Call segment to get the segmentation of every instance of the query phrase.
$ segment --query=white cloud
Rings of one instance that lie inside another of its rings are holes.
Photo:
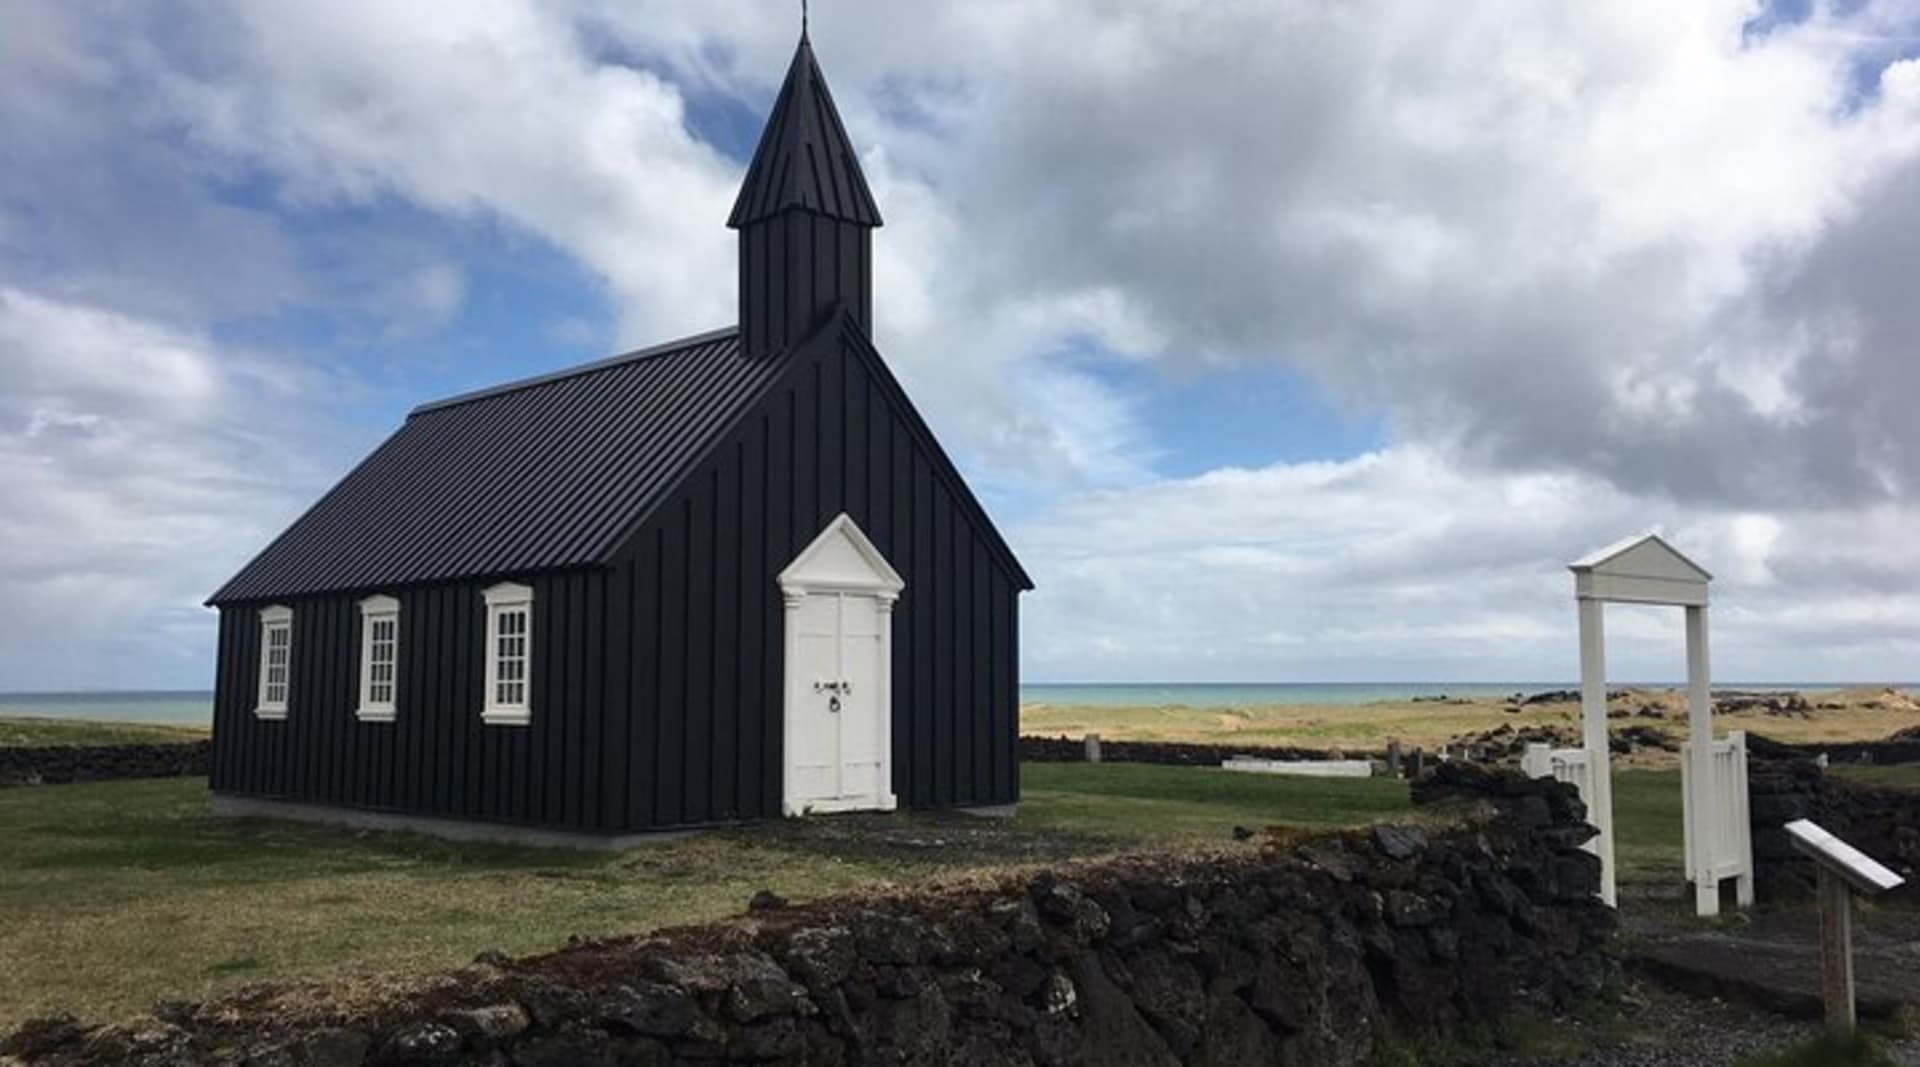
[[[1800,681],[1876,679],[1920,656],[1920,544],[1910,536],[1920,508],[1885,505],[1859,511],[1798,515],[1735,514],[1658,504],[1622,493],[1589,476],[1470,471],[1428,448],[1401,446],[1344,461],[1277,465],[1076,495],[1014,533],[1043,586],[1026,601],[1027,671],[1036,680],[1566,680],[1578,674],[1569,561],[1626,533],[1657,527],[1714,573],[1714,667],[1719,678]],[[1609,626],[1611,675],[1620,680],[1672,680],[1684,670],[1676,612],[1619,610]],[[1774,570],[1779,560],[1819,561],[1825,570],[1873,575],[1865,581],[1795,580]]]
[[[147,72],[158,92],[158,102],[196,144],[270,175],[293,202],[365,202],[396,195],[433,212],[496,218],[555,243],[604,277],[628,320],[628,341],[702,329],[731,319],[731,236],[723,227],[736,176],[730,163],[687,131],[681,93],[652,72],[594,60],[568,19],[523,0],[484,0],[441,7],[403,7],[369,1],[331,4],[210,4],[194,63],[170,54],[151,55]]]
[[[362,433],[342,439],[335,425],[319,431],[335,381],[291,363],[215,348],[207,339],[108,311],[0,286],[0,362],[7,387],[0,391],[0,482],[7,504],[0,512],[0,603],[0,679],[38,686],[97,687],[108,681],[140,684],[118,673],[128,660],[179,684],[203,684],[209,675],[207,613],[198,606],[236,560],[246,558],[307,503],[307,492],[349,453],[368,444]]]
[[[1899,672],[1919,633],[1910,499],[1919,470],[1920,308],[1909,291],[1920,266],[1920,61],[1894,61],[1920,19],[1894,0],[1815,8],[1804,22],[1753,32],[1751,0],[1427,7],[1386,0],[1330,5],[1240,0],[989,0],[915,10],[880,0],[844,0],[815,13],[815,39],[889,223],[877,237],[877,329],[884,351],[975,478],[1024,502],[1015,538],[1041,583],[1026,631],[1036,676],[1566,675],[1564,558],[1625,532],[1659,522],[1723,575],[1726,665],[1836,675]],[[204,0],[157,15],[19,0],[0,43],[0,130],[21,161],[0,171],[0,283],[8,289],[4,492],[32,502],[2,580],[89,589],[92,602],[184,602],[147,584],[153,562],[317,492],[325,475],[238,410],[301,385],[304,367],[211,344],[218,322],[288,308],[371,307],[395,336],[433,329],[467,302],[470,266],[403,243],[371,250],[288,231],[283,216],[342,207],[377,217],[382,204],[561,249],[603,284],[617,318],[613,348],[731,319],[732,235],[722,227],[740,169],[690,128],[689,99],[766,102],[793,45],[790,7],[621,0],[313,4]],[[1238,361],[1284,361],[1391,430],[1390,446],[1354,460],[1156,479],[1164,443],[1099,362],[1195,374]],[[247,435],[271,479],[219,462],[232,435]],[[595,336],[598,326],[560,320],[556,338]],[[356,265],[341,283],[313,260]]]

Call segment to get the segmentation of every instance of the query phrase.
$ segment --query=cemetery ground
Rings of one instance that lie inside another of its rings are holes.
[[[7,842],[8,862],[0,865],[0,1031],[36,1014],[64,1011],[101,1019],[138,1011],[162,996],[198,998],[258,979],[378,970],[428,970],[464,963],[485,948],[520,954],[548,950],[572,937],[631,932],[737,914],[761,888],[791,900],[980,871],[1163,848],[1238,848],[1234,827],[1290,833],[1410,818],[1404,783],[1388,779],[1298,779],[1146,765],[1027,764],[1020,811],[1013,821],[950,813],[848,816],[703,832],[616,854],[510,847],[207,815],[204,778],[87,783],[0,791],[0,841]],[[1615,779],[1623,885],[1669,889],[1679,913],[1681,833],[1678,773],[1670,770],[1626,769]],[[1838,769],[1920,789],[1920,766]]]
[[[113,781],[0,790],[0,1032],[34,1015],[65,1011],[92,1018],[122,1017],[164,997],[200,998],[253,980],[362,971],[418,971],[457,966],[490,949],[518,955],[550,950],[571,937],[627,933],[738,914],[762,888],[791,900],[1003,868],[1162,848],[1237,847],[1233,827],[1344,827],[1410,816],[1405,783],[1386,779],[1330,781],[1241,776],[1215,770],[1117,765],[1028,765],[1019,816],[1010,820],[951,813],[838,816],[701,832],[615,854],[457,843],[427,837],[210,816],[204,778]]]
[[[163,997],[200,998],[256,980],[363,972],[415,972],[457,965],[490,948],[516,955],[548,950],[574,936],[628,933],[736,914],[762,888],[792,900],[1145,850],[1246,848],[1234,828],[1290,834],[1413,817],[1403,783],[1386,779],[1293,779],[1136,764],[1028,764],[1019,818],[1004,821],[957,814],[858,815],[704,832],[617,854],[452,843],[413,835],[364,832],[207,815],[204,778],[125,781],[0,790],[0,990],[0,1032],[31,1016],[66,1011],[97,1019],[128,1015]],[[1738,1024],[1753,1051],[1780,1049],[1811,1033],[1809,1025],[1740,1004],[1685,996],[1635,981],[1619,1002],[1596,1006],[1591,1019],[1518,1026],[1503,1038],[1518,1064],[1567,1061],[1585,1064],[1691,1062],[1632,1057]],[[1616,798],[1623,891],[1629,910],[1662,909],[1682,923],[1680,785],[1672,767],[1627,766],[1616,772]],[[1834,768],[1836,773],[1920,790],[1920,765]]]

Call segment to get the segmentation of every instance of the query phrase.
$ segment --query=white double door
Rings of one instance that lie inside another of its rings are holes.
[[[890,602],[871,592],[806,592],[788,614],[790,658],[787,671],[787,742],[785,802],[789,814],[859,810],[891,810],[895,805],[890,778],[890,706],[887,627],[891,622]]]

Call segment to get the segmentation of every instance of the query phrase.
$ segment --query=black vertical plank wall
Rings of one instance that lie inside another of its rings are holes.
[[[1022,585],[950,468],[860,335],[843,323],[846,335],[795,354],[761,400],[635,531],[608,567],[295,598],[293,684],[287,721],[256,719],[260,603],[223,604],[216,681],[213,787],[229,793],[610,833],[778,815],[783,761],[784,606],[775,577],[840,511],[850,514],[906,581],[893,615],[894,788],[904,803],[921,806],[1005,804],[1017,798],[1017,598]],[[482,722],[485,628],[483,590],[497,580],[517,580],[534,587],[530,725],[493,727]],[[401,599],[397,722],[358,721],[359,598],[378,591]]]
[[[279,601],[295,613],[287,717],[277,721],[257,717],[261,603],[222,605],[216,674],[211,787],[217,791],[310,803],[613,832],[629,825],[626,811],[609,811],[600,791],[609,777],[590,755],[603,724],[586,719],[605,713],[609,634],[631,632],[604,622],[608,573],[599,569],[520,578],[535,588],[531,724],[495,727],[481,722],[485,613],[481,592],[490,581],[294,598]],[[393,594],[401,603],[396,679],[397,709],[393,723],[359,719],[360,599],[374,592]]]
[[[961,504],[951,481],[892,401],[870,365],[845,345],[826,345],[795,361],[778,385],[638,531],[617,566],[631,568],[637,620],[624,647],[636,674],[657,673],[658,691],[634,685],[632,723],[657,723],[658,743],[648,752],[631,740],[627,749],[654,771],[658,806],[649,813],[627,806],[635,823],[660,827],[778,815],[783,751],[784,605],[775,578],[833,517],[845,510],[906,580],[893,617],[894,787],[904,803],[925,806],[1005,804],[1014,800],[1016,646],[1012,642],[1017,583]]]

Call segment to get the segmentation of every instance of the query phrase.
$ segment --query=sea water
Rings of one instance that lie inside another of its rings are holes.
[[[1287,705],[1356,706],[1383,701],[1408,702],[1416,699],[1491,698],[1577,688],[1570,680],[1528,682],[1364,683],[1036,683],[1021,686],[1021,703],[1114,707],[1186,706],[1203,708]],[[206,691],[112,691],[108,692],[0,693],[0,716],[40,716],[83,720],[207,726],[211,722],[213,693]],[[1716,683],[1716,689],[1827,690],[1844,687],[1836,683]],[[1614,682],[1614,686],[1643,685],[1647,688],[1669,688],[1678,682],[1644,683]]]
[[[0,693],[0,716],[35,716],[96,721],[206,726],[211,724],[213,695],[210,691],[109,691],[105,692],[21,693]]]

